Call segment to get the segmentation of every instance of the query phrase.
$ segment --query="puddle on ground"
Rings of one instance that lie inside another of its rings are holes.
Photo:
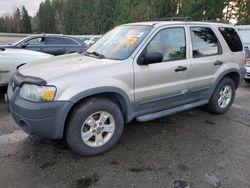
[[[0,137],[0,144],[6,144],[19,142],[27,138],[28,136],[27,134],[22,131],[18,130],[10,134],[2,135]]]

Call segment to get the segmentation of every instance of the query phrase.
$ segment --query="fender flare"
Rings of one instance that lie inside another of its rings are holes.
[[[221,80],[227,75],[231,73],[235,73],[239,76],[239,80],[237,82],[236,89],[240,83],[241,77],[240,71],[239,70],[235,68],[230,68],[232,69],[229,69],[225,71],[221,74],[220,75],[215,81],[213,85],[210,90],[210,91],[212,95],[214,91]]]
[[[127,94],[121,89],[116,87],[108,86],[104,86],[102,87],[101,87],[85,90],[81,92],[69,99],[70,102],[75,104],[81,100],[87,97],[89,97],[95,95],[106,93],[112,93],[116,94],[121,97],[122,97],[123,100],[122,100],[124,104],[121,105],[125,105],[126,111],[126,116],[128,117],[132,114],[134,113],[134,101],[131,101]]]

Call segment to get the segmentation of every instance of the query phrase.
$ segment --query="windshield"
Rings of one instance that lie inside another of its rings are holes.
[[[102,55],[102,57],[109,59],[122,60],[127,59],[134,51],[140,43],[147,35],[152,29],[154,27],[150,26],[127,25],[125,26],[120,26],[115,28],[109,32],[105,35],[92,46],[87,50],[87,53],[92,54],[97,54]]]
[[[250,29],[246,30],[248,29],[244,30],[240,30],[239,32],[242,40],[244,44],[250,44]]]

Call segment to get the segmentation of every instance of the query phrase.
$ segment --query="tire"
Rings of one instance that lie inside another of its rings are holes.
[[[67,124],[66,137],[67,142],[73,151],[83,156],[92,156],[96,155],[101,154],[111,149],[119,140],[122,134],[124,126],[124,121],[122,113],[119,107],[112,101],[108,99],[104,98],[89,98],[78,105],[74,108]],[[104,117],[103,121],[101,121],[101,117]],[[109,132],[104,132],[107,128]],[[92,133],[94,135],[90,137]],[[97,139],[101,137],[102,139]],[[90,138],[87,140],[88,136]]]
[[[222,79],[216,88],[207,106],[209,111],[216,114],[222,114],[228,111],[232,104],[234,100],[236,90],[234,81],[232,79],[225,77],[227,78]],[[221,97],[221,92],[225,91],[226,94],[226,90],[225,88],[228,88],[229,86],[230,90],[228,92],[228,96],[230,96],[229,92],[231,92],[231,96],[230,99],[227,97],[223,96],[223,97]],[[224,97],[225,97],[225,98],[223,101],[223,98]],[[223,103],[224,101],[226,103]],[[223,90],[224,88],[225,90]],[[219,101],[220,99],[220,103]],[[222,100],[223,102],[221,102]]]
[[[250,79],[245,79],[245,82],[250,83]]]

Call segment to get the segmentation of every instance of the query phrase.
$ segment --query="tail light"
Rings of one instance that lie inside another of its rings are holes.
[[[250,54],[249,47],[247,46],[244,47],[245,55],[244,64],[246,65],[248,62],[249,57],[250,59]]]

